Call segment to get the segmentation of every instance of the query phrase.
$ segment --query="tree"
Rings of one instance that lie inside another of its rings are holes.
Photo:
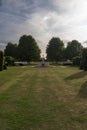
[[[18,57],[17,46],[17,44],[12,44],[14,43],[9,42],[6,47],[4,51],[5,56],[10,56],[16,58]]]
[[[21,38],[20,36],[18,48],[19,54],[20,61],[21,60],[30,62],[34,60],[38,60],[40,57],[40,50],[38,46],[36,41],[35,40],[31,35],[27,36],[28,35],[23,35]]]
[[[83,48],[81,44],[81,42],[80,44],[77,40],[73,40],[70,42],[68,42],[68,44],[65,50],[65,58],[71,60],[75,57],[78,56],[80,56]]]
[[[11,66],[13,66],[15,61],[15,58],[10,56],[5,56],[5,59],[6,65]]]
[[[46,49],[47,57],[48,60],[57,61],[61,61],[63,57],[64,44],[63,41],[60,40],[60,38],[54,37],[49,41],[49,42]]]
[[[0,71],[4,70],[3,69],[3,53],[0,49]]]
[[[74,67],[75,66],[80,66],[81,60],[81,56],[77,56],[72,59]]]
[[[84,48],[82,52],[82,56],[80,68],[85,70],[86,72],[87,70],[87,48]]]

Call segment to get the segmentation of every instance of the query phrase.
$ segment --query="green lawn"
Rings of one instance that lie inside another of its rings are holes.
[[[58,66],[51,68],[36,68],[31,66],[28,66],[24,67],[10,67],[6,70],[0,72],[0,130],[87,130],[87,72],[85,72],[74,67],[70,67]]]

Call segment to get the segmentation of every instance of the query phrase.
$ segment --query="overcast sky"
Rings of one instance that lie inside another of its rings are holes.
[[[18,43],[20,36],[25,35],[23,34],[31,35],[35,38],[38,43],[38,44],[42,50],[42,54],[43,53],[45,52],[45,48],[49,41],[52,37],[60,37],[61,39],[66,41],[67,40],[71,41],[72,40],[77,40],[83,43],[83,42],[87,40],[87,0],[0,0],[0,49],[4,47],[5,43],[10,42]]]

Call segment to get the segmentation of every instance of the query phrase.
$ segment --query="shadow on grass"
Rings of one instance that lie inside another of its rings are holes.
[[[83,71],[76,73],[67,77],[67,78],[64,79],[66,80],[71,80],[81,78],[87,75],[87,71]]]
[[[87,98],[87,82],[85,82],[81,87],[77,96],[81,98]]]

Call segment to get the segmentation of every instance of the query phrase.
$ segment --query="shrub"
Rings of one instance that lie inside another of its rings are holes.
[[[0,49],[0,71],[4,70],[3,69],[3,53]]]
[[[73,61],[73,65],[76,66],[80,66],[81,61],[81,57],[79,56],[75,56],[77,57],[74,57],[72,61]]]
[[[7,66],[5,60],[5,56],[3,59],[3,69],[6,70],[7,68]]]
[[[14,64],[15,59],[14,58],[10,56],[6,56],[5,59],[5,61],[8,67],[9,64],[9,66],[13,66]]]
[[[83,70],[87,71],[87,48],[84,48],[82,54],[82,58],[81,62],[80,69],[85,69]]]

